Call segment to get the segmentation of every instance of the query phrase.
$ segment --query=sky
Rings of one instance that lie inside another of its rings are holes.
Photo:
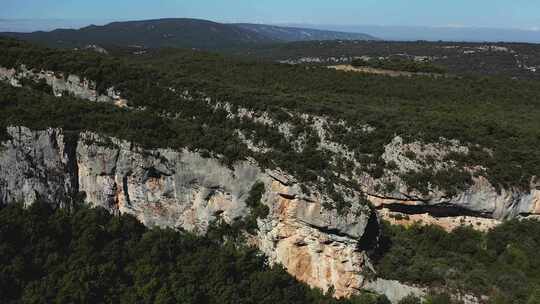
[[[335,0],[331,1],[325,0],[0,0],[0,19],[55,19],[70,20],[73,24],[117,20],[129,20],[171,17],[187,17],[207,19],[223,22],[289,23],[310,24],[377,25],[464,27],[516,28],[518,29],[540,30],[540,0]]]

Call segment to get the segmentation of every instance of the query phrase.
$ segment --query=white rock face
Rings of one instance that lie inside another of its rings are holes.
[[[410,295],[415,296],[420,298],[425,296],[426,292],[424,289],[405,285],[397,281],[391,280],[377,279],[374,281],[368,282],[365,287],[367,289],[377,293],[385,294],[389,300],[393,303],[397,303],[402,299]]]
[[[324,195],[315,191],[308,197],[303,194],[293,178],[277,171],[263,171],[252,161],[239,162],[231,169],[214,159],[203,158],[197,153],[164,149],[144,150],[123,141],[101,137],[91,133],[80,134],[78,140],[66,141],[61,130],[33,131],[23,127],[8,129],[12,139],[4,143],[0,155],[0,203],[4,204],[22,201],[30,204],[38,198],[51,203],[59,203],[73,193],[85,192],[87,203],[105,208],[116,214],[124,213],[133,215],[146,225],[182,229],[201,234],[205,233],[210,223],[219,217],[231,223],[250,214],[245,201],[252,186],[258,181],[264,183],[266,190],[261,202],[270,208],[270,215],[265,219],[259,219],[259,231],[252,241],[268,256],[271,263],[280,263],[294,276],[312,286],[327,290],[332,286],[336,291],[336,296],[347,296],[362,288],[364,281],[362,271],[370,269],[369,260],[360,245],[372,212],[366,207],[353,202],[353,207],[349,213],[340,215],[335,211],[321,208],[326,199]]]
[[[23,127],[11,127],[7,130],[13,139],[0,144],[0,205],[16,202],[28,205],[39,199],[61,206],[65,201],[70,202],[69,197],[73,194],[74,182],[69,173],[71,164],[67,156],[68,150],[65,136],[59,130],[51,129],[45,131],[33,132]]]
[[[362,184],[366,185],[365,191],[370,194],[369,199],[376,207],[381,208],[398,205],[406,206],[443,207],[460,208],[479,217],[484,217],[498,220],[502,220],[533,215],[540,213],[540,191],[535,183],[531,182],[530,189],[526,191],[517,188],[505,189],[497,189],[483,176],[472,177],[472,185],[467,189],[456,195],[449,197],[445,191],[437,188],[431,188],[428,194],[424,194],[409,190],[406,184],[395,173],[388,173],[379,181],[366,176]],[[418,142],[406,143],[398,136],[385,147],[385,151],[382,157],[386,163],[394,162],[399,173],[415,172],[421,170],[425,159],[430,158],[434,160],[431,169],[435,171],[451,168],[455,165],[450,161],[444,161],[445,156],[451,153],[468,153],[467,147],[462,146],[456,141],[449,141],[444,144],[423,144]],[[377,191],[375,185],[380,184],[386,181],[391,181],[397,188],[391,192]],[[411,159],[405,155],[408,151],[415,155],[415,159]],[[481,168],[468,168],[467,170],[474,171]]]
[[[145,224],[149,226],[180,228],[200,233],[205,233],[208,225],[218,214],[229,223],[246,215],[247,211],[244,201],[250,189],[256,181],[265,177],[259,168],[247,162],[237,163],[232,170],[220,164],[218,160],[202,158],[199,154],[186,151],[159,150],[147,151],[133,147],[127,142],[116,140],[104,143],[102,138],[91,133],[83,133],[77,148],[79,190],[85,192],[89,203],[102,206],[111,210],[134,215]]]
[[[8,69],[0,66],[0,81],[6,82],[16,87],[21,87],[21,82],[23,79],[35,81],[44,80],[52,89],[55,96],[59,97],[65,94],[71,94],[76,97],[90,101],[112,103],[123,108],[127,106],[127,100],[123,99],[120,94],[112,87],[107,90],[106,94],[98,94],[95,82],[82,78],[76,75],[65,75],[61,73],[57,73],[52,71],[42,71],[36,72],[22,65],[16,69]]]

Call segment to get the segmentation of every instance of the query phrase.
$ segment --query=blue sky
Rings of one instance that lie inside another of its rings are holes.
[[[173,17],[194,17],[226,22],[301,23],[324,24],[343,24],[447,26],[496,27],[530,29],[540,29],[540,0],[335,0],[331,1],[309,0],[131,0],[0,0],[0,19],[54,19],[103,20],[122,20]]]

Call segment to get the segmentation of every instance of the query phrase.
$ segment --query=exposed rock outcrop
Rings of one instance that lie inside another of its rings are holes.
[[[531,181],[529,190],[514,188],[507,189],[493,186],[487,178],[479,174],[473,175],[471,185],[464,190],[454,195],[450,195],[443,189],[431,185],[428,193],[422,193],[411,188],[402,180],[401,175],[419,171],[426,168],[428,158],[430,163],[429,170],[437,171],[455,168],[455,163],[445,157],[451,153],[468,154],[468,148],[455,141],[441,140],[438,144],[417,142],[407,143],[397,135],[386,147],[382,157],[387,164],[392,163],[397,168],[393,171],[386,171],[384,176],[379,179],[374,179],[369,176],[365,175],[360,178],[370,201],[379,210],[382,217],[392,222],[399,223],[409,223],[416,221],[427,224],[435,224],[449,230],[465,224],[479,230],[485,230],[499,224],[502,220],[523,217],[534,217],[540,213],[540,191],[538,187],[538,181]],[[456,169],[472,172],[482,172],[482,167]],[[392,184],[393,191],[384,190],[386,184]],[[404,220],[404,215],[410,219]],[[395,220],[396,215],[401,219]]]
[[[486,232],[494,228],[502,223],[502,221],[495,219],[464,215],[442,216],[435,216],[427,212],[406,213],[406,206],[397,205],[383,207],[379,205],[378,214],[379,216],[393,225],[410,226],[415,224],[432,225],[438,226],[449,232],[459,227],[468,226],[479,231]],[[389,208],[393,208],[398,206],[400,211],[394,211]]]
[[[50,71],[36,71],[28,69],[24,64],[15,69],[11,69],[0,67],[0,81],[6,82],[16,87],[21,87],[24,80],[37,82],[43,81],[50,86],[55,96],[59,97],[66,94],[70,94],[78,98],[96,102],[101,102],[112,103],[120,107],[127,107],[127,100],[123,98],[120,93],[113,87],[108,88],[105,93],[98,92],[94,81],[89,80],[73,74],[65,75],[66,74]]]
[[[224,166],[218,159],[206,158],[195,152],[164,149],[146,150],[125,141],[87,133],[69,135],[58,129],[35,131],[22,127],[11,127],[7,129],[10,139],[0,145],[0,204],[23,202],[28,205],[39,199],[61,207],[80,193],[84,193],[86,202],[95,206],[101,206],[115,213],[131,214],[148,226],[170,227],[204,234],[211,222],[219,218],[230,224],[250,214],[245,201],[252,186],[258,181],[263,183],[266,189],[261,202],[269,207],[270,213],[266,219],[258,219],[258,232],[250,239],[272,262],[281,264],[294,276],[310,285],[326,290],[332,287],[338,297],[351,295],[361,289],[368,289],[385,294],[394,302],[411,293],[421,295],[423,290],[383,280],[367,281],[363,273],[373,271],[366,251],[376,246],[378,220],[367,206],[361,204],[360,194],[344,195],[353,206],[344,214],[323,207],[325,202],[331,201],[325,194],[312,188],[306,195],[295,179],[284,172],[261,169],[254,160],[238,162],[232,167]],[[374,192],[369,198],[383,217],[397,224],[410,224],[415,221],[440,225],[449,230],[467,223],[478,229],[483,230],[496,226],[502,219],[540,214],[540,191],[534,188],[529,193],[517,190],[496,190],[484,177],[476,177],[472,187],[453,197],[446,197],[442,191],[433,191],[427,196],[407,192],[405,186],[390,193],[377,194],[375,190],[376,180],[363,180],[366,189]],[[385,154],[387,158],[396,161],[403,171],[412,168],[417,164],[400,159],[402,151],[394,143],[390,150],[398,155]],[[445,216],[437,213],[455,211]],[[406,151],[412,147],[400,147]]]
[[[187,151],[176,151],[164,149],[154,150],[144,150],[133,146],[128,142],[117,140],[108,140],[91,133],[82,133],[77,150],[78,173],[80,191],[87,193],[87,202],[105,207],[111,210],[134,215],[146,225],[151,226],[180,228],[204,234],[210,222],[215,220],[218,213],[228,224],[248,213],[244,201],[252,185],[258,180],[264,180],[265,176],[258,167],[248,162],[237,163],[231,170],[215,159],[203,158],[198,154]]]
[[[302,199],[296,188],[287,186],[276,180],[270,184],[269,196],[275,196],[269,199],[272,203],[272,216],[264,220],[259,219],[258,247],[269,257],[271,262],[276,262],[281,264],[292,274],[300,280],[306,282],[310,285],[326,290],[331,286],[335,289],[335,296],[341,297],[350,295],[362,288],[365,282],[361,272],[371,270],[369,259],[364,251],[360,250],[362,237],[366,231],[370,214],[369,210],[365,206],[355,205],[353,210],[345,215],[338,215],[336,211],[324,209],[322,205],[322,198],[317,195],[309,199]]]
[[[380,278],[375,280],[371,281],[366,284],[365,288],[374,292],[382,294],[385,294],[388,299],[393,303],[397,303],[402,299],[410,295],[418,297],[422,297],[426,295],[426,290],[416,287],[406,285],[399,282],[398,281],[381,279]]]
[[[313,190],[309,196],[303,193],[293,177],[279,171],[261,170],[254,161],[239,162],[231,168],[223,165],[216,159],[201,157],[198,153],[165,149],[145,150],[124,141],[107,138],[90,133],[79,134],[78,139],[66,140],[66,135],[60,130],[32,131],[23,127],[10,127],[8,132],[12,138],[2,144],[0,152],[0,203],[4,204],[22,201],[29,204],[38,199],[51,203],[58,204],[74,193],[85,192],[87,203],[106,208],[112,212],[132,214],[148,226],[168,227],[188,230],[200,234],[205,233],[210,223],[219,217],[229,223],[247,216],[249,211],[245,201],[252,186],[258,181],[263,182],[266,190],[261,202],[271,208],[268,218],[258,220],[259,231],[252,241],[268,256],[271,263],[280,263],[293,275],[302,281],[325,290],[333,287],[336,296],[347,296],[362,288],[365,282],[362,272],[370,270],[369,260],[362,246],[362,241],[372,213],[368,207],[353,201],[351,210],[345,214],[323,208],[323,203],[329,199],[322,193]]]

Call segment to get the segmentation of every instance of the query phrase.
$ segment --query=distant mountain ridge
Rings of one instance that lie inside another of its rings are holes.
[[[0,34],[1,35],[43,44],[54,47],[64,47],[68,48],[79,47],[96,44],[102,46],[138,46],[146,48],[176,47],[189,48],[214,49],[233,47],[250,44],[265,44],[296,41],[341,39],[345,40],[360,40],[377,39],[369,35],[332,31],[250,24],[231,24],[219,23],[206,20],[182,18],[163,19],[136,21],[114,22],[101,26],[92,25],[78,29],[58,29],[48,32],[41,31],[29,33],[17,33],[9,32]]]
[[[260,24],[239,23],[233,25],[256,32],[263,35],[282,41],[288,42],[303,41],[326,40],[379,40],[376,37],[362,33],[351,32],[335,31],[297,27],[288,27],[272,25]]]
[[[283,26],[302,27],[308,27],[314,29],[320,29],[344,32],[365,32],[375,36],[383,40],[396,41],[414,41],[418,40],[437,41],[478,42],[513,42],[540,43],[540,30],[503,28],[473,27],[459,27],[443,26],[439,27],[421,26],[395,26],[373,25],[339,25],[317,24],[283,24]]]

